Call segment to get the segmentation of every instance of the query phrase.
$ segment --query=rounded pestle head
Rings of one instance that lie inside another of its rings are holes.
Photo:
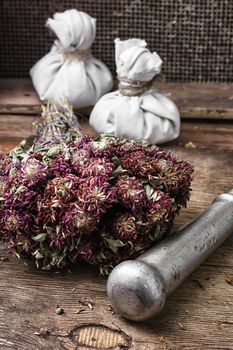
[[[155,268],[144,262],[135,260],[130,260],[123,262],[114,268],[109,277],[107,283],[107,294],[113,306],[119,314],[128,319],[138,321],[145,320],[155,315],[161,311],[164,305],[166,298],[165,284],[161,275]]]

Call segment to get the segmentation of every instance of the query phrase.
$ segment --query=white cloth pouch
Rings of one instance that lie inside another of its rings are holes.
[[[109,70],[104,63],[92,56],[90,48],[95,38],[96,32],[96,19],[83,12],[73,9],[60,13],[55,13],[53,17],[47,20],[46,26],[52,30],[57,37],[49,53],[42,58],[31,68],[30,73],[34,86],[41,100],[48,100],[59,101],[64,97],[68,98],[75,107],[84,107],[94,105],[101,96],[112,89],[113,83],[112,76]]]
[[[90,117],[90,125],[99,133],[105,133],[137,140],[144,139],[151,143],[163,143],[174,139],[179,135],[180,129],[180,115],[174,103],[163,94],[158,92],[153,86],[153,82],[156,75],[160,73],[162,62],[160,58],[155,52],[151,53],[148,49],[145,41],[138,39],[131,39],[123,41],[119,39],[115,39],[116,54],[115,54],[118,78],[119,82],[118,90],[105,95],[98,101],[93,110]]]

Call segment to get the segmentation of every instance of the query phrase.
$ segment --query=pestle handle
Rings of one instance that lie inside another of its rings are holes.
[[[107,291],[109,299],[116,310],[124,317],[133,320],[145,320],[157,314],[163,308],[167,295],[173,290],[201,264],[217,247],[221,245],[224,241],[233,231],[233,189],[229,193],[218,195],[210,207],[190,223],[179,230],[171,236],[150,249],[135,260],[131,260],[123,262],[116,267],[111,273],[108,279],[107,286]]]

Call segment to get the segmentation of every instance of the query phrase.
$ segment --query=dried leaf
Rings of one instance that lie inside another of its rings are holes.
[[[32,237],[32,239],[36,242],[43,242],[44,241],[46,237],[46,233],[41,233],[37,235]]]
[[[57,155],[60,151],[60,147],[58,146],[54,146],[50,148],[47,154],[48,157],[52,157]]]
[[[106,238],[104,238],[105,242],[110,249],[115,253],[117,253],[119,247],[121,247],[125,245],[123,242],[118,239],[116,240],[108,238],[104,237]]]
[[[121,163],[120,165],[118,165],[116,169],[112,172],[112,175],[116,177],[117,176],[121,174],[125,174],[128,172],[122,167]]]
[[[15,150],[13,149],[10,153],[11,158],[12,156],[12,162],[14,163],[18,162],[19,158],[18,160],[18,156]]]
[[[38,260],[41,259],[45,258],[44,257],[39,251],[40,250],[36,250],[36,251],[32,253],[32,256],[36,257],[34,258]]]
[[[154,193],[153,187],[152,187],[148,184],[147,183],[144,187],[146,192],[147,198],[149,201],[152,197],[153,191]]]

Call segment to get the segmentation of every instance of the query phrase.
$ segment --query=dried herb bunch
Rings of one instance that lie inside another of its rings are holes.
[[[186,203],[189,198],[193,168],[189,163],[179,160],[177,156],[154,145],[103,135],[94,138],[80,133],[79,125],[70,105],[66,103],[62,105],[48,104],[44,109],[36,125],[37,135],[32,146],[28,147],[24,141],[7,155],[0,155],[0,223],[2,240],[9,243],[10,250],[18,256],[33,256],[37,266],[43,269],[61,268],[71,262],[85,261],[99,266],[102,273],[109,273],[114,266],[121,261],[139,255],[168,232],[172,225],[174,217]]]

